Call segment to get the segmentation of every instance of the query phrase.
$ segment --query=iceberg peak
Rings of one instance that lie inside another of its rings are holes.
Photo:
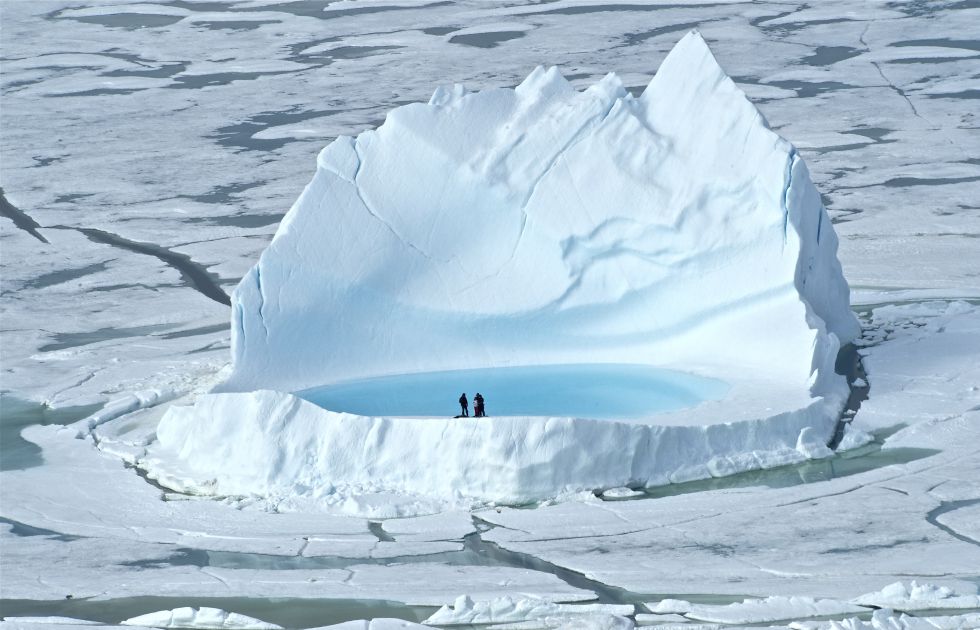
[[[289,391],[353,378],[422,371],[549,363],[604,362],[673,365],[735,362],[764,372],[776,360],[798,383],[809,380],[815,343],[834,334],[834,344],[849,340],[858,331],[836,255],[836,240],[805,167],[790,144],[769,129],[754,106],[720,68],[700,34],[691,31],[676,45],[639,99],[633,99],[613,73],[580,93],[554,68],[537,67],[517,88],[468,92],[461,86],[437,89],[428,103],[393,109],[382,126],[352,138],[340,137],[320,153],[316,176],[291,209],[272,244],[234,293],[234,372],[226,388],[241,390],[268,387]],[[774,318],[787,323],[778,339],[760,322]]]

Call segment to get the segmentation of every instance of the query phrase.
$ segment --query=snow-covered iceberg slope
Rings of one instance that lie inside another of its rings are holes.
[[[174,407],[161,422],[157,447],[146,464],[152,474],[186,487],[223,494],[318,495],[338,484],[356,484],[445,497],[461,494],[487,500],[531,500],[578,489],[646,485],[719,474],[823,455],[848,389],[833,367],[839,347],[859,332],[836,253],[837,239],[804,164],[791,144],[779,137],[716,62],[699,33],[690,33],[676,45],[640,98],[632,97],[613,73],[579,93],[554,69],[536,69],[519,87],[470,93],[460,86],[438,89],[429,102],[394,109],[379,129],[335,140],[319,154],[316,175],[284,219],[275,238],[233,294],[233,371],[225,385],[192,406]],[[315,406],[288,393],[377,376],[485,368],[577,364],[631,364],[679,370],[723,381],[732,387],[724,400],[703,403],[690,410],[618,422],[523,416],[470,422],[344,414]]]
[[[335,140],[320,153],[316,175],[281,224],[273,241],[238,287],[233,298],[233,372],[225,391],[266,388],[288,391],[370,376],[491,366],[608,362],[690,366],[695,363],[739,364],[805,382],[813,370],[814,347],[853,337],[858,330],[836,255],[837,240],[805,166],[792,146],[769,129],[758,111],[717,64],[700,35],[689,34],[674,48],[640,98],[631,97],[612,73],[584,92],[578,92],[554,69],[537,69],[517,88],[467,93],[461,86],[437,90],[428,104],[413,104],[393,110],[379,129]]]

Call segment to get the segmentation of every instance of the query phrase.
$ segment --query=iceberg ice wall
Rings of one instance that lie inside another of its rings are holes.
[[[769,129],[761,115],[719,67],[700,35],[691,32],[674,48],[640,98],[630,96],[614,74],[579,93],[554,69],[537,69],[517,88],[468,93],[461,87],[437,90],[430,102],[397,108],[377,130],[337,139],[320,153],[315,176],[283,221],[274,239],[233,295],[233,373],[217,392],[167,411],[144,468],[169,485],[211,494],[256,494],[287,502],[297,497],[337,503],[337,488],[520,503],[585,489],[664,484],[824,456],[848,392],[844,378],[833,373],[837,350],[859,332],[836,253],[837,238],[803,163],[792,146]],[[725,398],[678,412],[622,421],[539,417],[516,417],[453,421],[437,418],[368,417],[321,408],[289,392],[376,376],[492,367],[604,363],[658,366],[720,379],[732,386]]]
[[[718,66],[700,35],[692,32],[674,48],[640,98],[633,98],[612,73],[584,92],[578,92],[554,69],[537,69],[517,88],[468,93],[461,87],[437,90],[428,104],[413,104],[393,110],[379,129],[336,140],[320,153],[316,175],[284,220],[273,242],[235,291],[233,324],[234,370],[225,390],[276,389],[286,391],[368,376],[489,366],[612,362],[666,365],[725,364],[766,371],[777,365],[781,376],[804,382],[810,377],[814,347],[826,344],[826,332],[846,341],[858,331],[836,255],[837,240],[805,167],[792,146],[769,129],[760,114]]]

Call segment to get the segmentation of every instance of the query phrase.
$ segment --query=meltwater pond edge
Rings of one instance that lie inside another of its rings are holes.
[[[461,393],[466,392],[472,409],[472,398],[479,392],[485,397],[487,416],[554,416],[602,419],[634,419],[693,406],[703,401],[719,399],[727,393],[729,386],[720,380],[648,366],[625,364],[582,364],[504,367],[418,373],[378,377],[322,386],[297,392],[297,396],[326,409],[369,416],[452,416],[459,412],[457,401]]]
[[[58,408],[52,408],[42,404],[18,398],[5,393],[0,395],[0,471],[13,470],[20,470],[44,464],[40,447],[21,437],[21,431],[28,426],[53,424],[66,425],[82,419],[100,409],[103,405],[97,404]]]

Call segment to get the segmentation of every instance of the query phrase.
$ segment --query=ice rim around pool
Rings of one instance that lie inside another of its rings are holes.
[[[540,416],[622,420],[647,418],[660,413],[692,407],[706,400],[717,400],[727,393],[728,387],[723,381],[650,366],[610,364],[565,364],[474,369],[384,376],[338,383],[296,392],[297,396],[327,410],[369,416],[439,417],[459,415],[461,410],[456,401],[460,393],[466,394],[470,402],[469,416],[475,416],[475,396],[480,393],[488,402],[487,416]]]
[[[260,496],[277,506],[364,512],[496,503],[519,504],[616,487],[640,488],[727,475],[827,456],[849,394],[847,379],[834,371],[839,349],[860,333],[837,255],[837,237],[797,149],[778,135],[717,63],[700,34],[691,31],[672,49],[641,96],[633,97],[613,73],[579,93],[554,69],[537,68],[516,88],[469,92],[461,86],[437,89],[430,100],[393,109],[379,128],[333,141],[318,155],[316,174],[282,221],[272,241],[232,295],[232,367],[229,377],[211,393],[167,409],[141,467],[168,487],[212,496]],[[460,392],[485,394],[489,418],[451,419]],[[584,408],[591,391],[605,383],[604,399],[614,414]],[[522,376],[558,392],[516,390]],[[662,384],[663,408],[645,404]],[[451,381],[452,388],[432,390],[439,379]]]

